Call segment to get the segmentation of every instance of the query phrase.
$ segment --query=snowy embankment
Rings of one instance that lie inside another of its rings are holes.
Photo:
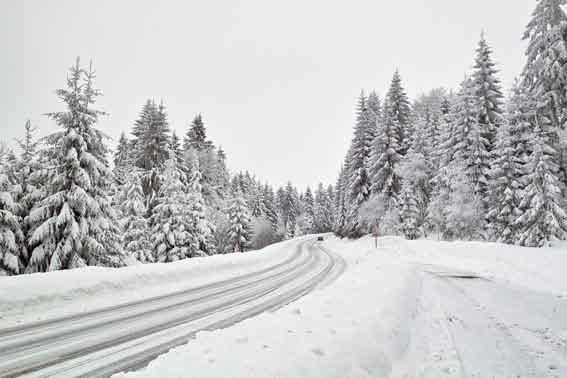
[[[3,327],[77,313],[152,297],[243,275],[247,273],[264,269],[279,263],[291,257],[297,249],[289,247],[292,243],[295,247],[295,240],[273,245],[258,251],[237,254],[217,255],[204,258],[189,259],[171,263],[162,263],[130,266],[122,268],[110,268],[94,267],[37,274],[8,277],[0,277],[0,319]]]
[[[262,314],[226,329],[199,333],[194,340],[159,357],[142,370],[117,375],[121,377],[226,377],[228,371],[231,377],[402,377],[461,378],[474,376],[506,378],[517,377],[567,377],[567,248],[529,249],[486,243],[410,241],[389,237],[381,238],[377,250],[371,238],[349,241],[330,238],[322,245],[346,258],[348,268],[338,280],[275,312]]]

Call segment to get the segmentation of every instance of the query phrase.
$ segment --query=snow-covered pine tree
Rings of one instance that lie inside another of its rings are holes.
[[[500,81],[497,76],[498,70],[492,58],[492,50],[487,43],[483,32],[476,51],[476,55],[472,78],[472,82],[475,96],[478,102],[478,122],[482,138],[487,141],[485,148],[489,153],[493,150],[496,139],[497,130],[504,121],[503,97]]]
[[[267,212],[265,205],[264,193],[260,185],[255,183],[251,194],[249,206],[251,213],[251,217],[260,217],[264,216]]]
[[[399,172],[402,182],[402,192],[411,193],[412,206],[415,206],[415,219],[416,227],[422,229],[426,222],[431,194],[431,171],[428,158],[423,153],[424,149],[419,140],[420,134],[418,131],[414,144],[402,160],[399,167]],[[402,202],[400,206],[405,206]],[[420,124],[415,127],[419,128]],[[408,201],[407,197],[404,201]]]
[[[71,69],[67,81],[67,88],[58,90],[57,94],[67,107],[66,111],[48,114],[65,131],[55,134],[55,145],[59,147],[53,175],[48,185],[48,196],[39,203],[29,215],[28,220],[32,226],[32,234],[28,244],[32,250],[29,271],[42,271],[81,267],[87,265],[106,265],[117,266],[123,264],[123,252],[119,243],[120,231],[117,227],[115,215],[106,192],[112,175],[105,160],[106,149],[103,143],[101,133],[94,127],[103,112],[91,108],[100,92],[92,87],[95,76],[93,69],[86,71],[81,68],[78,59]]]
[[[298,204],[299,200],[296,191],[291,182],[288,182],[284,188],[283,209],[284,226],[286,233],[286,238],[291,238],[295,237],[296,233],[296,229],[298,213]]]
[[[486,207],[487,201],[487,187],[489,179],[490,161],[490,156],[487,149],[489,144],[488,140],[484,137],[479,124],[479,118],[478,101],[475,94],[474,82],[470,78],[466,78],[462,83],[453,111],[452,119],[454,123],[453,130],[454,149],[450,155],[452,160],[465,163],[465,171],[474,190],[483,200]]]
[[[168,158],[170,143],[170,131],[163,101],[158,107],[153,100],[148,100],[142,110],[139,118],[135,123],[132,134],[134,135],[133,146],[133,152],[135,164],[146,171],[150,171],[155,168],[159,169],[163,169],[165,162]]]
[[[302,200],[303,208],[304,228],[302,231],[303,234],[310,234],[315,232],[315,209],[314,198],[310,187],[307,187],[306,191],[303,197],[303,202]]]
[[[124,248],[126,252],[139,261],[143,263],[147,263],[154,262],[154,254],[150,239],[150,230],[148,221],[145,217],[147,209],[145,208],[144,197],[140,181],[141,172],[134,170],[126,177],[126,182],[124,186],[123,201],[121,207],[123,217],[122,222],[124,233]]]
[[[402,190],[399,197],[400,209],[400,230],[405,237],[410,240],[416,240],[420,235],[418,221],[418,211],[416,198],[416,194],[411,185],[407,180],[402,180]]]
[[[197,114],[194,118],[187,132],[185,137],[183,146],[185,151],[193,150],[199,152],[212,148],[212,142],[206,139],[206,128],[203,122],[201,114]]]
[[[25,261],[27,253],[25,246],[25,239],[21,227],[21,220],[18,216],[19,209],[18,205],[12,197],[13,185],[10,181],[7,173],[8,169],[6,159],[7,152],[5,146],[0,145],[0,276],[18,274],[22,273],[25,268]]]
[[[377,96],[373,95],[373,110],[370,112],[364,92],[361,92],[357,107],[357,114],[353,137],[349,151],[348,179],[348,202],[349,204],[346,219],[347,232],[350,237],[358,237],[362,235],[363,230],[359,226],[358,211],[360,207],[368,198],[370,194],[370,183],[367,168],[373,140],[376,134],[376,125],[375,121],[377,116],[376,111],[380,104],[376,104],[377,100]]]
[[[142,181],[142,188],[144,192],[146,207],[148,210],[148,215],[151,215],[156,202],[161,183],[160,178],[165,166],[166,161],[169,159],[171,141],[170,140],[170,131],[165,106],[162,101],[158,107],[152,102],[144,112],[144,116],[141,120],[147,124],[141,129],[145,132],[135,142],[136,162],[136,166],[143,170]],[[145,115],[146,110],[151,114]]]
[[[519,186],[518,179],[521,174],[522,167],[515,156],[515,152],[512,145],[512,140],[511,127],[507,124],[503,124],[498,128],[497,140],[495,145],[495,149],[498,153],[493,161],[492,168],[490,173],[489,194],[490,201],[487,217],[489,224],[489,236],[491,240],[511,244],[515,243],[516,237],[516,229],[513,225],[518,215],[518,195]]]
[[[450,178],[450,190],[447,203],[443,205],[447,207],[446,214],[446,231],[445,238],[449,239],[474,240],[484,239],[485,215],[482,198],[475,190],[470,178],[466,173],[466,162],[457,160],[452,166],[452,170]]]
[[[400,189],[400,178],[397,171],[397,167],[401,159],[399,152],[400,148],[398,138],[400,128],[398,124],[398,114],[390,108],[389,103],[385,100],[384,107],[382,124],[378,128],[378,132],[375,139],[372,159],[370,170],[372,186],[371,188],[372,192],[377,194],[384,193],[395,205]]]
[[[206,255],[199,249],[199,241],[191,231],[192,227],[192,207],[181,179],[181,172],[176,168],[175,159],[169,159],[166,163],[162,184],[159,191],[157,200],[150,221],[152,232],[151,239],[155,261],[170,262],[191,257]]]
[[[124,132],[122,132],[119,139],[114,156],[114,174],[116,181],[118,185],[123,185],[126,181],[126,176],[131,172],[131,168],[133,165],[131,159],[131,149],[132,145],[126,136]]]
[[[396,70],[393,76],[391,84],[387,96],[388,107],[389,117],[393,118],[393,124],[395,128],[395,136],[398,146],[397,153],[402,156],[407,152],[410,146],[411,126],[411,109],[409,100],[402,85],[402,80],[398,70]],[[384,105],[384,109],[386,109],[386,105]]]
[[[332,187],[325,189],[322,183],[319,184],[315,193],[315,203],[314,207],[315,229],[314,231],[318,233],[329,232],[332,230],[333,224],[333,205],[332,198],[329,197],[329,192],[334,192]]]
[[[226,199],[229,193],[230,187],[230,175],[226,163],[226,153],[220,146],[217,151],[216,160],[216,181],[217,193],[219,194],[219,198]]]
[[[532,152],[525,167],[526,171],[523,178],[526,182],[526,186],[521,195],[521,201],[519,205],[521,213],[512,226],[518,229],[518,243],[523,246],[536,247],[541,247],[556,239],[564,239],[567,232],[567,215],[564,209],[564,199],[561,194],[561,185],[557,177],[558,169],[555,159],[556,153],[552,146],[552,141],[553,136],[538,128],[531,137],[531,148]]]
[[[264,202],[263,206],[266,212],[265,215],[266,219],[269,221],[273,231],[275,235],[278,230],[278,217],[276,208],[275,197],[272,187],[267,184],[265,184],[262,189],[263,193],[262,197]]]
[[[230,225],[229,230],[229,244],[231,252],[245,252],[248,248],[252,238],[250,225],[251,221],[248,208],[247,208],[245,200],[240,195],[236,195],[231,204],[229,211],[229,221]]]
[[[202,193],[201,181],[202,181],[198,158],[194,155],[191,160],[191,166],[188,190],[188,200],[190,204],[190,227],[186,231],[191,235],[191,239],[198,241],[198,254],[212,255],[216,253],[214,238],[215,229],[213,224],[208,221],[206,214],[206,208]]]
[[[25,125],[25,133],[23,139],[16,139],[21,151],[22,151],[13,168],[13,179],[15,184],[12,188],[12,199],[17,202],[18,215],[21,221],[20,225],[25,238],[24,242],[21,246],[21,253],[20,255],[23,266],[27,266],[29,259],[26,242],[30,236],[29,233],[30,229],[25,220],[29,215],[35,203],[44,197],[43,190],[43,181],[37,179],[36,177],[41,167],[38,160],[37,151],[39,143],[34,137],[35,128],[31,126],[31,122],[28,120]]]
[[[338,236],[345,237],[345,226],[347,210],[347,205],[345,189],[346,183],[346,161],[341,168],[337,182],[335,188],[335,197],[333,218],[334,218],[333,230]]]
[[[181,148],[181,146],[179,138],[176,134],[175,129],[172,133],[171,140],[170,149],[176,161],[176,165],[181,169],[184,165],[184,154]]]
[[[523,72],[523,83],[532,99],[536,99],[537,113],[536,111],[537,123],[548,135],[550,145],[556,152],[556,156],[553,157],[558,165],[559,176],[563,182],[563,186],[567,185],[567,140],[561,140],[560,135],[565,132],[567,120],[567,73],[567,16],[563,8],[567,4],[567,0],[539,0],[524,33],[524,40],[529,41],[526,53],[527,59]]]
[[[138,118],[135,122],[131,133],[133,137],[131,141],[132,158],[136,164],[143,164],[141,163],[143,152],[143,140],[149,126],[149,125],[153,123],[157,112],[157,107],[154,100],[148,99],[143,106]]]

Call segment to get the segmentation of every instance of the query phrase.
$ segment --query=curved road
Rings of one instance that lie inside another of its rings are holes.
[[[290,245],[297,250],[289,259],[266,269],[228,280],[144,300],[9,329],[0,329],[0,377],[105,377],[117,372],[138,367],[175,346],[185,343],[198,331],[222,328],[263,312],[276,309],[331,281],[343,272],[345,265],[344,260],[322,247],[314,240],[306,240]]]

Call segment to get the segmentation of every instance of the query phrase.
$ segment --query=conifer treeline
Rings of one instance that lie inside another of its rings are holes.
[[[528,42],[526,66],[513,87],[506,104],[491,50],[483,34],[478,45],[472,73],[463,80],[456,95],[441,89],[432,91],[415,101],[412,107],[402,87],[400,76],[397,71],[381,105],[375,92],[360,96],[353,139],[337,182],[334,231],[341,236],[356,237],[376,230],[381,233],[399,233],[410,239],[433,233],[445,239],[483,239],[527,246],[542,246],[553,240],[565,238],[567,231],[566,198],[567,176],[567,17],[563,9],[566,0],[539,0],[523,38]]]
[[[91,67],[86,71],[77,61],[69,72],[66,88],[55,92],[66,106],[66,111],[49,114],[62,130],[36,142],[31,124],[26,122],[24,139],[18,142],[22,153],[18,157],[4,145],[0,145],[0,275],[9,275],[67,269],[89,265],[122,266],[136,260],[143,263],[175,261],[193,257],[258,249],[275,242],[302,234],[331,231],[334,188],[319,185],[314,196],[309,187],[303,195],[290,183],[276,191],[270,185],[261,183],[248,172],[231,175],[227,169],[225,152],[206,137],[206,126],[200,113],[194,118],[182,140],[170,129],[165,104],[147,100],[129,135],[122,133],[113,157],[114,165],[112,170],[107,159],[109,152],[104,135],[96,129],[98,118],[105,114],[94,107],[100,92],[94,88],[95,74]]]

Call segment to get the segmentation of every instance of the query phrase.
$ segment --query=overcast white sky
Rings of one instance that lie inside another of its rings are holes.
[[[9,141],[20,135],[26,119],[30,118],[44,136],[57,127],[42,114],[62,108],[53,92],[65,84],[66,70],[79,55],[86,64],[92,58],[98,74],[98,86],[106,95],[99,100],[99,107],[111,114],[98,127],[116,138],[122,130],[129,130],[146,98],[163,99],[167,105],[171,125],[182,134],[195,113],[202,112],[211,138],[226,150],[231,170],[249,169],[262,179],[278,185],[289,179],[301,187],[334,181],[351,137],[355,102],[360,89],[376,88],[381,96],[386,92],[393,71],[398,67],[410,97],[437,86],[454,88],[472,66],[475,48],[482,28],[494,50],[506,88],[520,71],[524,61],[522,35],[536,0],[410,0],[402,1],[360,0],[338,1],[329,0],[159,1],[0,0],[0,140]]]

